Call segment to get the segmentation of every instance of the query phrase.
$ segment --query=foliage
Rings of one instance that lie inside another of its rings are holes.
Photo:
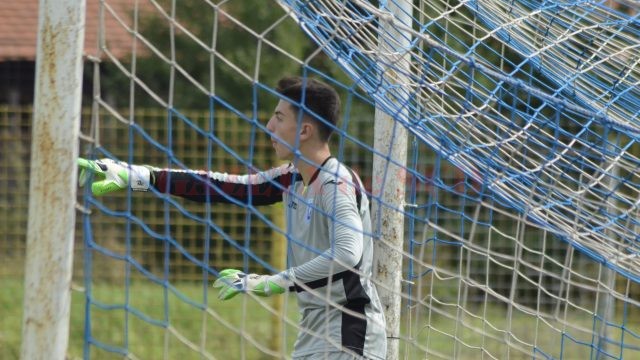
[[[136,55],[122,60],[122,67],[132,72],[139,81],[135,85],[135,107],[152,107],[160,105],[148,92],[179,109],[209,109],[211,94],[241,111],[252,110],[252,77],[272,88],[281,76],[301,74],[302,66],[280,52],[285,52],[298,59],[304,59],[317,49],[290,17],[273,2],[260,0],[228,1],[214,7],[204,0],[182,0],[172,9],[172,0],[159,1],[163,11],[152,8],[145,12],[139,22],[139,31],[142,41],[137,42]],[[102,66],[101,89],[106,98],[117,106],[126,106],[130,97],[129,91],[131,81],[114,63],[104,62]],[[308,63],[312,66],[339,77],[337,68],[325,55],[315,55]],[[172,68],[171,62],[175,62],[176,67]],[[144,46],[146,41],[152,46]],[[176,25],[172,26],[172,17]]]

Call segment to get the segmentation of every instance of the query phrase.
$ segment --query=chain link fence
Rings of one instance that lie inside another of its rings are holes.
[[[192,260],[198,259],[217,269],[248,266],[251,271],[264,271],[261,263],[247,256],[247,250],[266,263],[277,266],[273,258],[282,240],[267,223],[249,210],[224,204],[206,204],[171,198],[176,206],[148,193],[133,193],[130,200],[124,192],[96,198],[100,206],[90,206],[90,221],[83,225],[82,211],[77,212],[74,277],[79,284],[85,272],[90,270],[93,281],[121,281],[129,275],[132,279],[146,277],[148,273],[175,281],[202,280],[203,269]],[[170,146],[173,156],[189,168],[240,173],[250,171],[244,163],[250,159],[254,168],[263,169],[276,165],[270,140],[264,131],[230,113],[218,112],[213,119],[207,111],[194,111],[181,114],[188,120],[171,118],[166,111],[140,108],[132,114],[120,112],[134,121],[145,133],[146,139],[126,122],[104,113],[98,114],[97,131],[92,130],[91,109],[83,110],[82,132],[93,136],[81,141],[80,156],[101,155],[94,148],[99,145],[120,160],[160,167],[171,166],[168,155],[151,144],[149,137],[162,146]],[[21,278],[23,274],[28,215],[29,173],[32,108],[0,106],[0,277]],[[372,143],[372,119],[353,117],[345,129],[352,138],[334,139],[334,154],[360,173],[366,188],[370,189],[372,155],[365,145]],[[438,219],[440,225],[452,229],[461,229],[461,213],[470,211],[461,196],[439,191],[432,182],[428,181],[416,187],[416,203],[426,203],[429,196],[438,196],[438,204],[457,211],[443,212]],[[465,177],[455,168],[436,163],[429,149],[421,148],[417,170],[428,179],[436,177],[452,185],[453,190],[464,185]],[[440,244],[437,263],[456,267],[460,256],[457,246]],[[499,292],[507,293],[511,287],[511,270],[505,269],[503,275],[493,268],[491,281]],[[280,205],[258,208],[267,221],[282,224]],[[558,241],[544,251],[561,260],[569,249],[567,244]],[[513,244],[505,240],[492,243],[492,251],[507,254],[513,252]],[[224,149],[194,130],[194,126],[212,133],[224,143]],[[97,251],[84,253],[84,235],[91,236]],[[429,236],[424,227],[414,228],[416,242]],[[590,267],[596,265],[585,258],[579,258],[573,266]],[[504,229],[512,229],[513,224],[496,216],[494,223],[505,222]],[[429,217],[428,207],[415,213],[418,218]],[[472,270],[480,277],[486,273],[486,268]],[[83,189],[79,189],[78,203],[83,205]],[[429,255],[425,253],[417,256],[429,264]],[[166,239],[173,239],[182,249],[167,243]],[[268,115],[262,113],[260,121],[266,123]],[[92,261],[83,262],[88,253]],[[538,236],[536,230],[528,236]],[[130,145],[134,150],[129,158]],[[230,156],[229,149],[238,157]]]
[[[246,259],[245,248],[267,263],[272,263],[274,247],[273,239],[280,239],[269,225],[245,208],[223,204],[203,204],[172,198],[180,206],[167,206],[166,202],[148,193],[133,193],[129,205],[126,192],[122,192],[96,198],[100,206],[90,206],[90,223],[83,224],[82,210],[77,213],[76,237],[74,263],[74,278],[80,283],[85,271],[91,271],[93,280],[120,281],[128,270],[132,278],[147,276],[142,272],[149,272],[161,278],[166,273],[172,281],[203,279],[203,270],[184,254],[206,261],[217,268],[242,267]],[[272,146],[267,134],[231,113],[218,112],[213,120],[207,111],[193,111],[182,114],[188,121],[170,120],[165,110],[143,108],[129,114],[148,136],[164,146],[170,143],[173,157],[181,161],[187,168],[240,173],[251,171],[243,162],[250,160],[255,169],[264,169],[275,165]],[[0,277],[22,277],[24,273],[28,210],[32,107],[0,106],[0,260]],[[91,134],[91,139],[83,139],[80,144],[80,157],[101,156],[94,148],[100,146],[120,160],[160,167],[169,166],[167,154],[154,147],[126,123],[106,113],[98,113],[97,132],[92,127],[91,109],[84,108],[82,120],[82,134]],[[371,183],[369,178],[372,156],[354,143],[347,141],[335,152],[361,174],[365,183]],[[259,208],[266,220],[281,223],[282,206],[274,205]],[[192,129],[194,125],[203,129],[213,128],[215,136],[223,141],[226,148],[217,147]],[[349,125],[349,131],[359,140],[372,136],[372,128],[355,122]],[[91,236],[98,251],[91,251],[91,262],[84,264],[84,235]],[[161,240],[150,236],[150,232],[174,240],[182,247],[183,252]],[[126,212],[130,206],[130,214],[145,224],[146,229],[122,214]],[[248,267],[259,272],[263,266],[250,259]],[[123,257],[133,258],[138,266],[129,267]],[[78,203],[84,204],[83,189],[78,190]],[[265,125],[269,115],[261,113],[260,119]],[[232,150],[242,161],[229,154]],[[134,150],[129,159],[130,143]],[[172,132],[167,131],[169,120]]]

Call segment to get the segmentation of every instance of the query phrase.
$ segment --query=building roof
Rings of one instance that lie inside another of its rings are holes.
[[[38,24],[38,10],[39,0],[9,0],[0,2],[0,61],[35,61]],[[130,53],[132,37],[125,28],[110,11],[105,10],[104,21],[107,35],[106,40],[107,46],[116,58]],[[98,51],[97,40],[100,0],[86,0],[86,24],[84,54],[96,55]],[[136,0],[109,0],[107,3],[120,20],[129,27],[132,23],[131,19]],[[139,0],[140,5],[149,4]]]

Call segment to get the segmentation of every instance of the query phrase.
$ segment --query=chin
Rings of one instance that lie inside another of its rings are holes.
[[[277,159],[280,160],[286,160],[287,158],[287,156],[286,156],[280,152],[276,150],[276,154],[275,154]]]
[[[293,152],[287,149],[285,149],[279,148],[281,149],[276,148],[275,151],[277,159],[280,160],[292,161],[293,159]]]
[[[281,160],[292,161],[293,159],[293,154],[294,153],[288,152],[284,154],[277,154],[278,159]]]

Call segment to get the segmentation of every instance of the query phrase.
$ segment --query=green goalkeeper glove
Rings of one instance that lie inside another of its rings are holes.
[[[292,282],[288,280],[288,276],[283,273],[272,275],[268,275],[246,274],[240,270],[232,269],[225,269],[220,272],[219,277],[213,284],[213,288],[220,288],[218,298],[222,300],[228,300],[240,293],[250,292],[258,296],[266,297],[275,294],[283,294],[289,287]]]
[[[92,193],[97,196],[124,189],[130,184],[132,191],[147,191],[151,185],[152,181],[152,168],[146,166],[132,165],[110,159],[90,160],[78,158],[77,162],[80,169],[79,180],[79,185],[84,186],[90,177],[92,172],[94,177],[91,187]]]

